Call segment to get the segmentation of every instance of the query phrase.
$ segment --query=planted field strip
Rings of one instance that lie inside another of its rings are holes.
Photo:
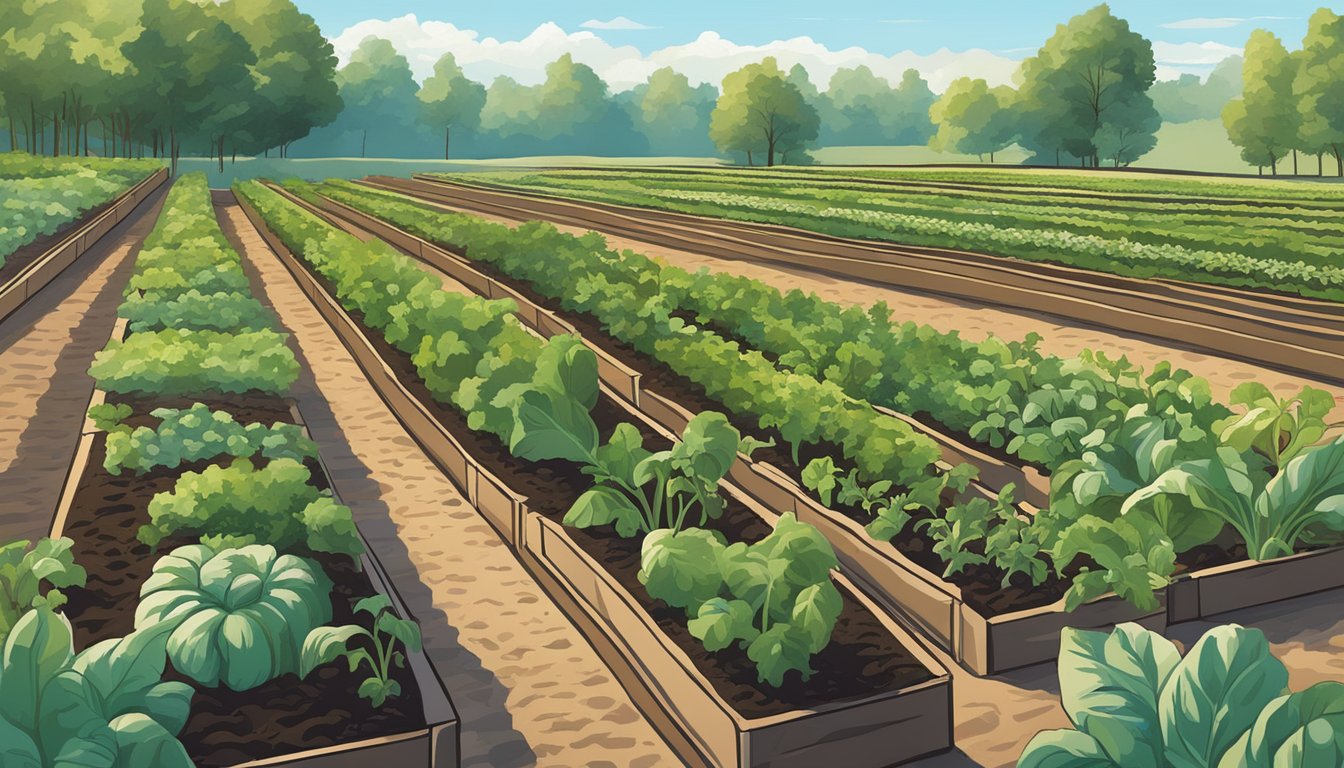
[[[746,717],[731,705],[680,646],[672,642],[630,590],[582,548],[569,529],[528,508],[528,500],[504,487],[495,489],[511,498],[497,509],[490,495],[481,493],[482,462],[470,452],[454,449],[449,455],[435,459],[512,546],[554,598],[572,612],[572,616],[640,704],[689,763],[720,766],[777,765],[813,765],[833,759],[848,765],[887,764],[944,749],[950,742],[950,694],[948,673],[913,639],[838,575],[835,583],[848,600],[877,619],[925,672],[919,683],[840,704],[827,704],[802,710],[791,709],[766,717]],[[303,262],[269,231],[256,211],[243,200],[247,214],[351,351],[378,348]],[[391,409],[432,456],[442,425],[430,426],[428,441],[419,434],[427,429],[413,405],[408,411],[398,390],[408,391],[404,383],[393,382],[386,360],[356,352],[355,357]],[[642,419],[641,414],[607,390],[604,401],[617,406],[624,417],[642,423],[671,443],[671,434]],[[732,485],[723,488],[755,515],[769,516]]]
[[[1267,299],[1229,289],[1204,290],[1203,286],[1099,274],[1086,270],[962,252],[891,245],[835,237],[772,225],[752,224],[603,203],[577,202],[537,193],[490,188],[417,176],[411,181],[377,178],[378,182],[421,197],[512,218],[542,218],[615,233],[710,255],[810,269],[843,278],[896,286],[1056,316],[1072,322],[1091,324],[1186,345],[1227,357],[1268,365],[1327,381],[1344,382],[1344,307],[1308,299]]]
[[[375,764],[406,766],[410,768],[455,768],[459,765],[458,746],[460,737],[458,718],[438,673],[423,652],[407,650],[407,663],[418,685],[425,727],[414,731],[301,751],[266,760],[239,763],[238,768],[249,766],[284,766],[288,768],[355,768]],[[106,439],[106,433],[87,419],[59,496],[60,500],[48,534],[52,538],[70,535],[65,527],[77,495],[94,467],[90,461],[96,447]],[[409,617],[408,609],[372,550],[366,543],[365,553],[359,556],[360,569],[366,574],[375,591],[390,598],[398,616]],[[311,439],[296,402],[286,399],[293,423],[303,428],[304,435]],[[323,477],[322,481],[339,504],[340,498],[319,455],[318,461]],[[127,320],[118,319],[110,338],[121,340],[127,336]],[[92,406],[108,401],[108,393],[96,387],[88,404]]]
[[[1344,584],[1344,579],[1317,572],[1342,556],[1337,548],[1263,563],[1246,561],[1178,576],[1172,588],[1158,595],[1162,604],[1154,611],[1140,611],[1111,595],[1095,600],[1067,613],[1062,602],[986,618],[965,603],[958,588],[941,580],[888,547],[873,541],[855,522],[816,503],[792,481],[768,465],[741,459],[738,463],[772,481],[764,485],[733,475],[736,482],[774,510],[793,510],[800,518],[824,531],[839,553],[848,573],[894,614],[902,616],[934,639],[958,661],[980,674],[994,673],[1051,659],[1057,653],[1059,632],[1064,626],[1103,628],[1119,622],[1137,620],[1154,629],[1162,629],[1170,622],[1187,621],[1234,609],[1283,600]],[[322,207],[397,244],[404,250],[442,268],[464,270],[461,256],[330,198],[323,198]],[[692,415],[672,401],[645,390],[638,401],[641,410],[675,432]],[[530,303],[526,314],[546,316],[546,308]]]
[[[168,179],[167,169],[160,168],[121,195],[103,211],[89,218],[0,286],[0,322],[11,315],[30,298],[50,282],[118,224],[129,216],[157,189]]]

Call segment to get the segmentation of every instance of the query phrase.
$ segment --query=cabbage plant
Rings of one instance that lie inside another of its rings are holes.
[[[317,563],[292,555],[279,555],[271,545],[254,545],[219,551],[203,544],[179,547],[157,561],[142,588],[135,616],[136,629],[162,628],[168,632],[167,653],[177,671],[210,688],[222,684],[236,691],[248,690],[284,674],[298,672],[300,653],[309,632],[332,619],[331,582]]]
[[[1074,728],[1040,732],[1029,742],[1018,763],[1019,768],[1241,768],[1245,766],[1291,766],[1295,768],[1337,768],[1344,763],[1344,684],[1328,680],[1296,693],[1287,691],[1287,668],[1273,656],[1262,632],[1233,624],[1214,628],[1204,635],[1183,659],[1174,643],[1137,624],[1121,624],[1111,634],[1065,628],[1061,637],[1059,670],[1062,704]]]
[[[190,768],[192,763],[176,736],[188,718],[192,688],[182,682],[163,682],[167,633],[158,628],[135,632],[124,638],[105,640],[75,655],[69,620],[45,606],[24,614],[5,641],[0,659],[0,764],[8,768],[132,768],[140,765],[161,768]]]
[[[85,569],[74,562],[71,538],[41,539],[30,550],[28,541],[21,540],[0,545],[0,643],[2,643],[21,617],[32,609],[44,607],[57,609],[67,601],[60,588],[85,585],[86,579]],[[44,593],[43,584],[48,587]]]

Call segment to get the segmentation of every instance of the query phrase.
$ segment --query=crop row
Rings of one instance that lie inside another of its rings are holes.
[[[468,181],[486,181],[599,201],[666,209],[687,213],[797,227],[840,236],[900,241],[907,244],[968,250],[1064,264],[1137,277],[1161,277],[1267,289],[1337,300],[1344,296],[1344,273],[1332,259],[1339,246],[1335,214],[1287,210],[1276,216],[1261,209],[1193,214],[1151,203],[1123,217],[1111,208],[1059,201],[1049,206],[1033,205],[1029,199],[964,199],[949,190],[898,191],[877,186],[852,189],[735,175],[701,174],[690,181],[639,172],[587,174],[571,172],[474,174],[457,178]],[[1329,220],[1310,221],[1320,215]]]
[[[88,411],[102,439],[102,466],[85,468],[85,482],[119,482],[119,498],[134,499],[137,487],[167,487],[135,513],[139,526],[94,541],[84,531],[120,507],[76,501],[69,512],[73,537],[7,544],[0,552],[0,643],[4,648],[0,680],[0,735],[8,765],[153,765],[168,768],[194,764],[180,737],[188,733],[199,750],[201,724],[191,724],[193,699],[216,690],[251,692],[288,674],[303,677],[339,658],[367,674],[357,693],[376,708],[400,692],[397,669],[420,644],[418,626],[392,614],[388,597],[372,593],[350,608],[333,574],[350,570],[364,550],[350,512],[315,482],[316,448],[296,424],[241,422],[215,402],[276,404],[299,368],[272,317],[251,295],[237,255],[230,249],[214,218],[203,176],[186,176],[175,185],[139,259],[120,313],[136,326],[125,340],[115,338],[98,354],[90,372],[108,398]],[[144,558],[123,535],[132,535],[148,548],[151,565],[128,606],[105,605],[133,615],[133,629],[119,637],[85,614],[119,589]],[[188,296],[203,307],[198,322],[164,313]],[[205,399],[186,408],[153,406],[179,396]],[[76,653],[76,639],[86,634],[100,640]],[[211,317],[209,302],[241,311]],[[223,392],[248,392],[252,401],[220,399]],[[75,561],[78,554],[102,565],[89,571]],[[169,663],[178,676],[164,679]]]
[[[974,418],[1001,420],[991,424],[1019,456],[1035,449],[1054,471],[1051,506],[1028,522],[987,504],[953,505],[941,513],[918,510],[919,493],[889,493],[920,487],[907,476],[859,474],[859,484],[822,458],[807,466],[802,480],[828,503],[832,498],[860,506],[874,519],[869,531],[886,539],[912,523],[932,538],[949,574],[991,559],[1008,579],[1020,572],[1038,584],[1045,576],[1044,557],[1056,574],[1076,568],[1069,605],[1111,590],[1147,608],[1177,568],[1178,556],[1215,540],[1226,526],[1240,534],[1254,559],[1267,559],[1339,538],[1327,496],[1342,480],[1326,471],[1344,457],[1344,439],[1319,446],[1333,402],[1327,393],[1308,388],[1294,398],[1279,399],[1256,385],[1245,385],[1233,395],[1239,414],[1211,401],[1206,383],[1163,365],[1147,375],[1125,362],[1090,354],[1070,361],[1041,355],[1030,344],[1013,346],[990,340],[979,345],[910,325],[894,333],[883,310],[843,309],[795,291],[784,296],[752,281],[703,273],[691,275],[629,252],[616,253],[599,236],[572,237],[536,221],[513,229],[464,215],[448,213],[346,183],[333,182],[321,191],[519,278],[571,310],[590,313],[613,335],[660,359],[736,410],[762,390],[790,392],[761,378],[731,379],[739,360],[763,360],[759,352],[742,350],[682,318],[680,309],[778,355],[779,374],[808,370],[824,379],[916,411],[940,385],[983,376],[985,394],[963,385],[959,393],[977,395]],[[824,400],[785,397],[823,426],[844,411],[816,405]],[[894,443],[872,449],[871,462],[910,448]],[[725,375],[730,386],[714,386]]]
[[[650,451],[635,424],[617,424],[603,441],[592,413],[599,400],[597,357],[575,337],[561,334],[544,341],[521,327],[512,301],[491,301],[445,290],[410,259],[377,240],[365,243],[322,222],[258,183],[248,182],[237,188],[281,240],[329,282],[341,303],[410,357],[431,394],[464,414],[470,428],[496,436],[513,458],[528,464],[561,460],[593,480],[564,514],[565,524],[580,528],[613,526],[617,536],[641,540],[640,580],[650,595],[686,612],[689,631],[712,653],[740,644],[765,684],[779,687],[791,671],[811,676],[810,659],[826,647],[841,609],[841,597],[828,575],[838,564],[829,544],[811,527],[785,518],[768,537],[753,543],[731,543],[709,524],[725,512],[725,500],[718,488],[742,445],[739,434],[721,414],[703,413],[688,425],[681,441],[668,450]]]
[[[64,159],[37,158],[11,152],[0,156],[0,268],[10,254],[41,236],[53,234],[89,210],[109,201],[158,168],[158,162],[116,161],[93,162]]]

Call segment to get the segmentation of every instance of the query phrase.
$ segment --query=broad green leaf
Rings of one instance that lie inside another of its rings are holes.
[[[357,692],[360,697],[368,699],[374,708],[379,708],[389,698],[399,695],[401,690],[398,682],[394,680],[383,681],[376,677],[372,677],[365,680],[359,687]]]
[[[798,595],[792,613],[791,622],[794,627],[807,638],[807,648],[810,653],[818,653],[828,645],[836,622],[843,608],[843,598],[831,582],[823,582],[804,588]]]
[[[837,483],[836,476],[839,470],[830,456],[825,456],[810,461],[802,471],[801,478],[803,485],[816,493],[823,506],[830,506]]]
[[[1159,693],[1180,661],[1179,650],[1170,641],[1136,624],[1120,624],[1110,634],[1065,628],[1061,634],[1059,668],[1062,705],[1079,730],[1090,735],[1115,764],[1136,768],[1160,768],[1164,765],[1158,706]]]
[[[1126,768],[1110,759],[1097,741],[1087,734],[1073,730],[1051,730],[1037,733],[1028,743],[1017,764],[1017,768]]]
[[[0,716],[0,764],[8,768],[43,768],[40,754],[36,745],[30,735]]]
[[[736,640],[752,641],[760,634],[753,624],[755,612],[751,605],[741,600],[727,600],[715,596],[701,605],[694,619],[689,621],[688,629],[692,635],[702,640],[706,649],[712,652],[726,648]]]
[[[681,440],[672,450],[674,464],[707,484],[715,483],[726,475],[737,457],[740,435],[723,414],[714,412],[702,412],[693,417],[683,432]]]
[[[1221,758],[1217,768],[1239,768],[1243,766],[1280,766],[1296,768],[1335,768],[1344,763],[1344,683],[1325,681],[1299,692],[1283,695],[1271,701],[1257,717],[1255,722]]]
[[[1166,759],[1171,768],[1206,768],[1217,763],[1271,702],[1283,693],[1287,683],[1287,670],[1271,653],[1265,636],[1258,630],[1228,625],[1212,629],[1201,638],[1176,668],[1158,700],[1162,736],[1166,745]]]
[[[324,665],[346,654],[349,641],[357,637],[364,637],[372,641],[372,637],[365,628],[355,625],[348,625],[339,627],[327,626],[314,628],[306,637],[301,651],[298,673],[301,678],[306,678],[316,667]]]
[[[147,692],[135,710],[151,717],[170,733],[175,735],[180,732],[190,714],[190,703],[195,691],[189,684],[175,681],[160,682]]]
[[[385,611],[390,610],[392,604],[390,599],[386,594],[380,593],[363,598],[354,604],[354,611],[358,613],[362,612],[374,617],[376,617]]]
[[[596,354],[577,338],[569,335],[559,335],[548,340],[537,359],[534,383],[552,393],[577,402],[587,412],[595,406],[599,392],[599,380]]]
[[[84,735],[66,741],[59,746],[52,761],[53,768],[121,768],[118,764],[118,747],[116,735],[106,724],[101,724],[96,727],[88,729]]]
[[[645,537],[641,551],[641,567],[638,577],[652,598],[662,600],[672,606],[695,611],[704,602],[720,594],[724,578],[720,575],[719,556],[724,549],[722,537],[717,532],[705,529],[690,528],[679,532],[663,529],[656,530]]]
[[[157,768],[192,768],[193,764],[185,749],[172,734],[152,718],[139,714],[126,714],[110,723],[117,749],[116,768],[141,768],[148,765]]]
[[[811,676],[809,641],[808,634],[787,623],[776,623],[749,644],[747,651],[748,658],[757,664],[758,680],[775,687],[781,687],[788,672],[799,671],[805,681]]]
[[[619,489],[605,485],[596,485],[579,496],[563,518],[563,523],[568,526],[584,529],[608,525],[614,525],[618,535],[624,538],[633,537],[640,529],[643,523],[639,508]]]
[[[1266,541],[1259,554],[1264,558],[1290,554],[1300,535],[1310,527],[1319,537],[1327,532],[1336,536],[1344,535],[1344,436],[1331,442],[1307,451],[1288,462],[1255,500],[1254,511],[1267,525],[1275,542]]]
[[[378,618],[376,625],[376,629],[401,642],[406,649],[413,651],[421,650],[421,635],[419,627],[414,621],[400,618],[391,613],[385,613]]]
[[[36,609],[25,614],[17,623],[6,639],[0,664],[0,717],[28,733],[37,733],[38,713],[43,688],[71,661],[73,640],[71,626],[64,616],[46,609]]]
[[[643,446],[643,437],[636,426],[629,423],[621,423],[616,427],[607,443],[599,447],[595,453],[600,470],[607,475],[631,485],[640,485],[635,479],[635,468],[651,454]]]
[[[534,389],[524,393],[516,403],[514,428],[510,441],[510,453],[519,458],[532,461],[560,459],[582,464],[590,463],[598,444],[598,432],[587,407],[575,399]]]

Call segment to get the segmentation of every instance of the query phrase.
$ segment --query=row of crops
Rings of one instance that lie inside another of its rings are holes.
[[[1105,177],[1068,184],[1072,176],[1005,173],[971,177],[954,171],[794,170],[759,172],[700,169],[506,171],[464,174],[448,177],[471,183],[496,184],[590,200],[802,228],[832,235],[882,240],[1047,261],[1136,277],[1161,277],[1267,290],[1344,301],[1344,269],[1338,263],[1340,222],[1344,222],[1344,198],[1322,185],[1205,184],[1161,179],[1139,181]]]
[[[305,748],[424,727],[412,714],[419,694],[405,667],[407,654],[420,650],[418,625],[398,617],[361,567],[364,546],[348,509],[332,496],[314,446],[283,396],[298,376],[299,365],[269,311],[252,296],[239,256],[230,248],[216,221],[203,175],[179,179],[137,259],[119,315],[129,326],[97,354],[90,371],[106,400],[91,407],[86,466],[76,463],[74,494],[52,538],[0,547],[0,746],[5,766],[236,764]]]
[[[94,158],[47,158],[18,153],[0,153],[0,268],[11,254],[42,236],[51,235],[80,218],[84,213],[111,200],[160,167],[157,161],[102,160]]]
[[[1067,359],[1041,354],[1032,342],[972,341],[911,324],[891,324],[885,307],[846,308],[797,291],[782,293],[759,282],[720,273],[692,273],[607,247],[599,236],[573,237],[537,221],[514,228],[431,208],[403,197],[344,182],[329,182],[315,190],[430,240],[448,245],[528,286],[568,312],[591,317],[612,337],[689,379],[752,437],[780,440],[784,455],[774,458],[825,503],[866,522],[869,534],[907,551],[933,551],[940,573],[967,588],[1015,585],[1043,605],[1063,593],[1072,607],[1111,590],[1142,607],[1155,606],[1154,592],[1194,565],[1246,557],[1265,560],[1344,539],[1344,520],[1329,500],[1341,494],[1344,437],[1326,441],[1333,398],[1312,388],[1282,399],[1255,383],[1241,386],[1227,405],[1212,400],[1206,383],[1166,364],[1150,372],[1097,353]],[[1051,472],[1050,505],[1034,517],[1018,514],[1008,487],[997,500],[975,499],[948,504],[947,493],[963,490],[975,469],[965,465],[939,472],[935,445],[908,425],[872,409],[874,403],[932,417],[936,422]]]

